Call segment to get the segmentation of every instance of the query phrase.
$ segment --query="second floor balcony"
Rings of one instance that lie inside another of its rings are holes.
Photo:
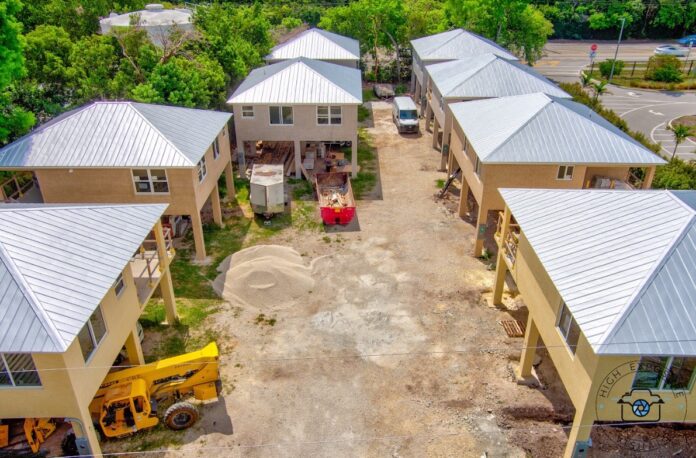
[[[133,257],[130,264],[132,273],[136,287],[140,304],[143,305],[149,300],[159,283],[164,267],[160,257],[156,238],[153,231],[143,243]],[[171,227],[163,227],[163,241],[164,251],[170,260],[175,256],[175,250],[173,244]]]
[[[520,236],[520,226],[512,220],[509,225],[506,233],[503,233],[504,219],[504,212],[499,212],[496,231],[494,237],[500,250],[501,250],[510,267],[513,268],[515,264]]]

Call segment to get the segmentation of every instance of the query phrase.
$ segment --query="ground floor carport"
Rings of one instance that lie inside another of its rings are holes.
[[[310,138],[286,140],[250,139],[239,139],[237,145],[239,167],[240,171],[244,171],[250,166],[249,161],[258,160],[263,163],[277,163],[284,164],[287,171],[297,179],[308,178],[316,171],[349,171],[352,177],[356,177],[359,170],[358,161],[358,143],[357,134],[351,138],[315,139]],[[333,158],[332,154],[346,148],[350,148],[350,165],[343,156],[337,159]],[[274,152],[264,151],[264,145],[272,143]],[[290,155],[286,158],[286,154],[282,154],[286,149]],[[279,150],[281,154],[277,154]]]

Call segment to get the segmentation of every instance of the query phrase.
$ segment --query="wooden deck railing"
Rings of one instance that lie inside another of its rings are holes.
[[[2,201],[14,200],[22,197],[32,186],[33,182],[31,174],[21,174],[17,173],[8,179],[0,183],[0,197]]]
[[[133,260],[138,260],[145,261],[145,271],[147,274],[150,287],[154,286],[155,282],[155,273],[162,270],[160,259],[157,250],[157,241],[153,238],[149,238],[144,240],[135,256],[134,255]],[[167,227],[163,227],[163,231],[165,248],[169,256],[174,255],[174,248],[171,228]]]
[[[516,258],[517,248],[519,243],[520,229],[519,225],[511,222],[508,227],[509,229],[503,241],[502,229],[503,225],[504,214],[502,211],[498,213],[498,218],[496,230],[494,237],[499,245],[500,249],[504,250],[504,254],[510,262],[511,266],[514,266]]]

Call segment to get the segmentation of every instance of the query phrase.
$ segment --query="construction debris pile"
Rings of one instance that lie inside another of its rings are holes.
[[[315,281],[311,274],[311,268],[307,266],[299,253],[291,248],[275,245],[259,245],[242,250],[226,258],[218,267],[220,274],[213,283],[214,290],[224,299],[234,305],[243,305],[261,308],[269,308],[289,303],[312,290]]]

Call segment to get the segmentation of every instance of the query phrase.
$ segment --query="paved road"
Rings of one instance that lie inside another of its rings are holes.
[[[616,47],[616,41],[586,41],[550,40],[545,47],[543,57],[535,64],[535,68],[543,74],[557,81],[577,81],[580,70],[590,63],[589,57],[590,47],[592,43],[598,44],[597,55],[594,62],[600,62],[604,60],[613,58]],[[625,61],[640,60],[648,60],[653,54],[655,47],[661,44],[669,43],[669,41],[661,41],[629,40],[620,45],[618,58]]]
[[[696,113],[696,92],[665,92],[631,89],[611,86],[608,93],[601,97],[604,106],[613,110],[627,121],[628,125],[633,129],[643,133],[663,147],[662,153],[667,157],[671,156],[675,146],[671,132],[667,128],[672,120],[681,116]],[[591,41],[561,41],[551,41],[546,45],[544,56],[535,66],[537,70],[554,81],[577,82],[579,73],[589,62],[588,54]],[[646,60],[652,55],[655,47],[669,41],[627,41],[620,46],[619,58],[625,60]],[[696,142],[688,139],[677,148],[677,155],[686,160],[696,160]],[[596,41],[598,48],[596,62],[613,57],[616,42]]]

